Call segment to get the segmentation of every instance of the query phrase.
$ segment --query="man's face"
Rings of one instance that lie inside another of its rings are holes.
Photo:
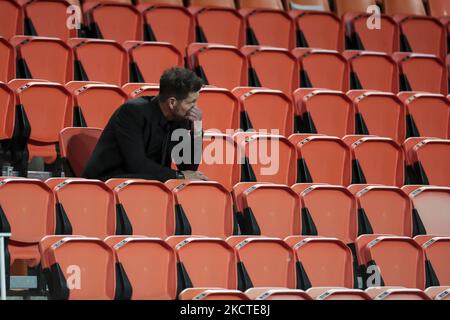
[[[195,107],[199,96],[199,92],[193,92],[188,95],[188,97],[183,100],[175,100],[173,104],[172,112],[176,121],[177,119],[178,121],[186,119],[187,116],[190,110]]]

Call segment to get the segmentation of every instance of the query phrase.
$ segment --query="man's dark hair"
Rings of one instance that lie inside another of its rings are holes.
[[[188,69],[178,67],[174,67],[167,70],[163,73],[160,79],[160,91],[159,96],[161,101],[165,101],[171,97],[175,97],[179,100],[183,100],[187,98],[190,93],[197,92],[202,88],[203,84],[202,79],[197,76],[194,72]]]

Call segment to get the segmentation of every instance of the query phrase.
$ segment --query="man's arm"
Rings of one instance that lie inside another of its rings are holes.
[[[121,153],[125,162],[126,170],[131,174],[147,174],[155,177],[155,179],[163,182],[172,179],[177,179],[176,171],[170,169],[148,158],[145,151],[145,146],[143,132],[145,118],[139,114],[138,109],[129,104],[128,108],[124,108],[118,113],[118,117],[114,127],[115,131],[115,136]]]
[[[190,149],[191,158],[189,163],[182,163],[177,165],[177,168],[181,171],[197,171],[202,158],[203,137],[203,133],[201,121],[196,121],[191,124],[188,124],[187,128],[190,127],[190,143],[191,151]]]

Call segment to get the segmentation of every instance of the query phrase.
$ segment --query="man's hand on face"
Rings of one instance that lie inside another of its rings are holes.
[[[185,179],[189,180],[193,180],[193,181],[197,180],[204,181],[208,181],[209,179],[204,174],[199,171],[182,171],[183,175],[184,175]]]
[[[196,106],[194,106],[188,111],[186,115],[186,119],[187,119],[192,122],[198,121],[202,121],[202,110]]]

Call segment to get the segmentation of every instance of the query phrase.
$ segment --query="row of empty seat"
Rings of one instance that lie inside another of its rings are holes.
[[[174,299],[187,288],[218,288],[245,291],[252,288],[270,287],[306,290],[317,287],[339,287],[351,289],[355,286],[355,274],[353,270],[352,251],[340,240],[333,238],[292,236],[285,239],[262,237],[234,236],[224,240],[218,238],[175,236],[165,240],[140,236],[114,236],[103,239],[78,236],[47,236],[39,242],[41,262],[52,299]],[[379,235],[360,236],[356,242],[358,263],[364,272],[366,282],[361,288],[387,286],[423,289],[431,287],[449,286],[450,248],[450,237],[421,236],[414,238]],[[377,296],[390,288],[379,289]],[[66,280],[70,277],[76,277],[75,282]],[[375,275],[372,282],[366,278]]]
[[[384,53],[352,50],[341,53],[331,50],[297,48],[291,51],[279,48],[256,46],[243,46],[240,51],[237,47],[216,44],[194,43],[186,47],[187,57],[187,66],[196,72],[207,84],[230,89],[241,86],[262,87],[280,90],[289,95],[298,88],[320,88],[343,91],[354,89],[377,90],[396,93],[400,91],[421,91],[448,94],[448,71],[445,63],[438,56],[413,53],[394,53],[392,56]],[[8,42],[0,37],[0,56],[4,58],[0,64],[0,81],[7,82],[15,78],[42,79],[60,83],[65,83],[73,80],[82,81],[98,81],[118,85],[123,85],[129,82],[159,83],[159,77],[164,70],[172,66],[184,66],[183,54],[185,47],[180,51],[168,43],[155,42],[125,41],[122,46],[115,41],[77,38],[70,39],[67,43],[55,38],[16,36]]]
[[[0,35],[9,39],[15,35],[25,35],[57,37],[65,40],[78,35],[122,42],[129,40],[163,41],[172,43],[181,52],[192,42],[207,42],[238,46],[248,45],[261,45],[285,48],[305,47],[339,50],[343,48],[388,52],[402,51],[432,54],[444,57],[447,52],[447,35],[450,24],[448,19],[449,5],[445,0],[427,0],[433,13],[439,10],[444,17],[441,21],[437,18],[427,16],[421,0],[394,0],[384,1],[385,15],[380,16],[381,24],[377,29],[369,28],[366,20],[372,15],[366,12],[369,6],[378,4],[375,0],[354,1],[344,0],[336,0],[337,15],[331,12],[327,0],[291,2],[295,9],[288,12],[283,11],[282,1],[242,1],[238,1],[239,11],[235,9],[234,1],[207,1],[191,2],[190,8],[185,8],[180,1],[151,1],[133,6],[129,3],[106,1],[83,1],[83,14],[80,18],[85,26],[82,32],[74,28],[70,29],[66,25],[71,18],[67,12],[70,3],[65,1],[43,0],[28,2],[24,1],[1,0],[4,21],[0,26]]]

